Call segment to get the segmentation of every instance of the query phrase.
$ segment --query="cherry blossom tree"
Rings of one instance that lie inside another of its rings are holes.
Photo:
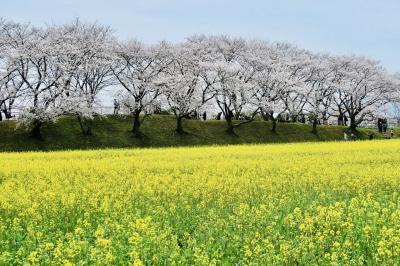
[[[63,102],[63,91],[58,84],[62,75],[62,70],[57,63],[57,55],[62,53],[62,44],[53,39],[51,32],[38,28],[32,28],[30,34],[30,39],[22,45],[18,55],[22,59],[19,73],[26,87],[24,94],[25,106],[20,116],[20,120],[21,124],[30,126],[32,135],[41,139],[41,127],[45,123],[55,119],[64,113],[62,106]]]
[[[167,67],[170,63],[171,58],[168,54],[169,50],[169,46],[165,43],[149,46],[135,40],[125,42],[120,42],[115,46],[114,53],[115,58],[112,67],[113,74],[125,91],[125,96],[131,98],[124,101],[124,104],[130,104],[129,108],[134,118],[132,131],[135,136],[141,136],[140,128],[146,117],[150,115],[149,111],[154,102],[159,96],[161,92],[159,85],[159,79],[161,74]]]
[[[307,100],[310,120],[312,120],[312,133],[317,134],[317,126],[321,121],[327,122],[329,114],[329,110],[335,90],[334,89],[335,75],[332,60],[328,55],[308,54],[309,58],[309,64],[305,70],[309,72],[306,74],[305,85],[308,90],[307,95],[308,95]]]
[[[208,67],[209,76],[212,76],[216,82],[213,86],[215,95],[215,99],[218,107],[222,113],[227,124],[227,132],[230,134],[235,134],[234,129],[242,125],[253,121],[260,108],[250,105],[251,89],[254,85],[253,80],[252,67],[246,68],[246,62],[243,58],[246,50],[246,43],[243,39],[237,38],[230,38],[226,36],[210,36],[204,43],[206,49],[211,49],[210,57],[212,58],[205,63]],[[238,119],[245,107],[249,108],[250,116],[242,122],[233,122]]]
[[[64,48],[63,53],[58,55],[59,59],[59,63],[62,68],[63,74],[59,83],[64,89],[67,96],[67,101],[70,107],[71,112],[76,113],[82,133],[88,135],[92,134],[93,117],[98,114],[98,110],[100,106],[98,95],[105,89],[114,84],[114,77],[110,66],[112,63],[112,46],[114,43],[114,38],[112,34],[112,30],[108,27],[96,24],[85,24],[77,20],[73,23],[64,25],[61,27],[54,27],[54,32],[63,44]]]
[[[264,41],[257,40],[250,43],[251,48],[249,49],[254,56],[253,62],[255,71],[253,78],[256,84],[253,87],[253,94],[250,100],[254,105],[259,107],[260,113],[264,120],[268,120],[272,121],[272,126],[271,130],[275,134],[279,115],[286,109],[282,97],[290,85],[289,80],[291,72],[289,65],[286,61],[291,58],[283,57],[281,51],[277,48],[277,44],[271,44]]]
[[[18,66],[13,57],[13,51],[18,45],[18,35],[23,33],[25,26],[0,19],[0,122],[2,119],[2,113],[4,113],[6,119],[12,118],[12,113],[14,104],[19,96],[21,95],[23,83],[18,73]]]
[[[22,24],[10,23],[5,27],[3,22],[2,33],[2,40],[6,39],[7,55],[7,63],[1,65],[12,70],[10,75],[5,75],[6,79],[2,78],[2,87],[12,88],[13,93],[8,93],[8,110],[21,90],[21,102],[23,107],[18,121],[20,125],[25,125],[29,127],[33,136],[41,138],[41,128],[43,124],[59,116],[62,112],[59,106],[63,101],[60,99],[61,94],[58,88],[58,82],[61,76],[61,69],[58,64],[57,59],[57,55],[63,51],[62,44],[56,40],[48,29],[37,28],[27,24]]]
[[[212,88],[213,82],[209,82],[207,79],[208,75],[202,75],[204,70],[202,64],[203,53],[201,54],[195,42],[188,41],[184,43],[174,46],[171,50],[171,54],[172,58],[171,62],[166,69],[163,74],[159,84],[163,88],[162,92],[170,109],[175,116],[177,122],[176,131],[180,134],[186,133],[183,128],[182,121],[183,119],[199,112],[200,108],[206,103],[213,98]]]
[[[391,102],[393,110],[399,122],[400,122],[400,73],[395,73],[392,77],[394,86],[394,90],[393,93],[390,98],[391,98]]]
[[[100,94],[110,88],[115,89],[119,85],[117,96],[122,107],[134,116],[132,131],[135,136],[141,136],[140,129],[143,122],[162,101],[175,115],[177,133],[184,133],[182,121],[206,106],[225,118],[228,133],[235,134],[234,129],[253,120],[259,113],[264,119],[272,121],[272,132],[276,131],[278,118],[287,112],[293,122],[299,121],[299,117],[307,112],[316,134],[319,122],[326,123],[330,117],[338,117],[338,124],[344,124],[348,116],[351,131],[355,132],[357,127],[363,122],[371,119],[389,102],[394,104],[399,102],[399,77],[388,73],[380,63],[363,57],[351,56],[334,56],[313,53],[286,43],[271,43],[259,40],[248,40],[223,36],[193,35],[180,44],[172,45],[162,42],[156,45],[147,45],[137,41],[120,41],[115,38],[111,29],[104,25],[83,23],[78,20],[71,23],[40,28],[27,24],[20,24],[0,19],[0,120],[12,118],[12,112],[19,111],[18,124],[29,127],[33,136],[40,138],[42,125],[63,115],[73,114],[77,116],[83,134],[91,134],[94,115],[99,115],[102,106]]]
[[[394,100],[399,101],[400,99],[400,73],[398,72],[390,75],[392,83],[393,83],[394,88],[392,96]]]
[[[2,112],[7,120],[13,117],[12,111],[13,113],[13,108],[16,101],[22,93],[22,89],[23,83],[15,71],[5,74],[3,72],[3,77],[0,81],[0,122],[2,119]]]
[[[385,69],[381,66],[379,62],[362,57],[350,56],[342,56],[336,58],[337,62],[341,67],[337,68],[337,72],[336,74],[338,79],[336,96],[343,105],[349,117],[350,123],[350,131],[355,132],[358,126],[364,121],[373,118],[376,111],[381,107],[390,101],[395,85]]]
[[[304,116],[305,108],[307,104],[308,95],[309,91],[305,85],[305,81],[309,75],[308,69],[311,64],[308,51],[303,50],[287,43],[277,43],[276,48],[279,52],[279,57],[282,63],[282,68],[285,74],[285,85],[281,93],[281,99],[285,106],[285,111],[287,111],[292,122],[297,122],[302,114]]]

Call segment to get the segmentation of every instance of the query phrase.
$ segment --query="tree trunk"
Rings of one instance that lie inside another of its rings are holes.
[[[141,123],[140,118],[140,112],[142,111],[138,110],[135,110],[134,114],[134,118],[132,131],[135,136],[139,137],[141,135],[140,130]]]
[[[5,117],[6,120],[7,118],[6,109],[6,105],[5,107],[4,103],[1,103],[0,106],[0,121],[4,120],[3,119],[3,117],[2,113],[4,113]]]
[[[232,123],[232,119],[231,117],[227,117],[226,119],[227,125],[227,133],[234,135],[235,135],[233,121]]]
[[[12,110],[12,106],[11,103],[8,107],[4,106],[3,112],[5,116],[6,119],[11,119],[12,117],[12,112],[11,114]]]
[[[185,134],[186,132],[184,131],[182,121],[183,123],[183,117],[179,116],[176,119],[177,124],[176,125],[176,130],[178,134]]]
[[[87,119],[86,135],[92,135],[92,131],[93,119],[91,118],[89,119]]]
[[[357,125],[356,120],[354,116],[353,116],[351,117],[350,118],[350,128],[349,128],[352,133],[356,133]]]
[[[81,130],[82,133],[85,134],[85,132],[82,119],[80,115],[77,116],[77,117]]]
[[[79,115],[77,116],[78,120],[81,130],[82,134],[87,135],[92,135],[92,131],[93,119],[87,119],[83,118]]]
[[[11,113],[8,113],[10,112],[6,109],[4,109],[3,112],[5,116],[6,119],[11,119]]]
[[[271,117],[272,123],[272,127],[271,131],[274,133],[276,133],[277,123],[277,119],[273,117]]]
[[[11,119],[12,117],[12,104],[9,104],[7,111],[6,119],[7,117],[7,119]]]
[[[40,121],[36,120],[34,120],[33,125],[31,132],[32,137],[36,138],[37,139],[42,140],[41,130],[42,124]]]
[[[344,119],[342,113],[339,113],[339,115],[337,119],[337,123],[340,127],[341,126],[343,125],[343,121]]]
[[[317,129],[318,119],[316,118],[313,119],[312,128],[312,132],[313,134],[317,134]]]

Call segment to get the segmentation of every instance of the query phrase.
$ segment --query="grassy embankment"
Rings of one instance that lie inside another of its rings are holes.
[[[77,149],[115,148],[136,147],[159,147],[182,146],[215,145],[256,143],[279,143],[342,140],[344,127],[334,126],[319,126],[317,135],[311,133],[311,126],[306,124],[292,123],[278,123],[277,133],[270,132],[271,124],[263,121],[255,121],[236,129],[237,136],[230,135],[225,132],[226,126],[225,122],[212,120],[206,121],[184,120],[184,127],[188,134],[180,135],[175,132],[175,119],[171,116],[158,115],[148,118],[142,126],[143,137],[135,138],[130,131],[132,121],[130,117],[120,117],[110,116],[95,119],[92,136],[85,136],[81,133],[76,117],[63,117],[55,123],[47,125],[43,129],[44,140],[37,140],[29,136],[26,130],[16,128],[15,121],[6,121],[0,122],[0,151],[56,150]],[[368,134],[374,130],[360,129],[360,139],[368,139]],[[384,138],[384,137],[375,133],[375,138]]]

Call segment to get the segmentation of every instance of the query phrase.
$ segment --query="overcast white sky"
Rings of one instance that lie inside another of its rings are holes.
[[[48,23],[61,23],[80,17],[83,21],[104,23],[111,26],[121,38],[137,38],[147,42],[155,42],[161,40],[176,42],[196,33],[217,34],[226,34],[245,37],[255,37],[275,41],[288,41],[304,48],[336,54],[353,54],[364,55],[381,61],[391,71],[400,71],[400,1],[392,0],[337,0],[333,1],[315,0],[282,0],[278,1],[258,0],[246,0],[242,1],[230,0],[146,0],[140,1],[128,0],[0,0],[0,16],[20,22],[29,21],[37,25]]]

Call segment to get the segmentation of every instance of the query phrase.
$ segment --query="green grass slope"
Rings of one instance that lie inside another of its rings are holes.
[[[184,127],[188,134],[180,135],[175,132],[175,121],[173,116],[159,115],[148,118],[142,126],[143,137],[135,138],[130,131],[132,122],[131,117],[120,117],[112,116],[95,118],[92,136],[85,136],[81,133],[77,119],[73,117],[63,117],[55,123],[47,125],[43,129],[44,140],[38,140],[31,137],[25,130],[16,128],[15,121],[6,121],[0,122],[0,151],[60,150],[71,149],[95,149],[99,148],[148,147],[187,146],[256,143],[273,143],[342,140],[344,127],[334,126],[319,126],[317,135],[311,133],[311,125],[295,123],[278,123],[277,134],[270,132],[271,124],[263,121],[255,121],[236,129],[237,136],[230,135],[225,132],[226,126],[225,121],[206,121],[184,120]],[[366,139],[368,134],[372,130],[360,129],[360,137]]]

